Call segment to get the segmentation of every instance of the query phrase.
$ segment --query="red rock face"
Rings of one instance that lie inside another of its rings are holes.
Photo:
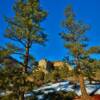
[[[93,95],[95,96],[91,96],[91,100],[100,100],[100,95]],[[75,97],[74,100],[81,100],[81,98],[79,97]]]
[[[100,100],[100,95],[96,95],[92,96],[92,99],[90,100]]]
[[[55,61],[57,62],[53,62],[53,66],[56,68],[62,68],[64,65],[64,63],[59,61]]]

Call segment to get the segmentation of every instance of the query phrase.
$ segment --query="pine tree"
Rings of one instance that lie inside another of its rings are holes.
[[[73,61],[73,64],[76,70],[77,77],[79,77],[80,87],[82,95],[82,100],[90,100],[90,97],[89,97],[84,84],[84,70],[86,69],[86,65],[89,63],[89,59],[87,58],[89,58],[91,54],[96,53],[100,53],[100,47],[94,47],[96,46],[89,48],[88,45],[88,40],[89,40],[85,35],[85,34],[90,27],[88,26],[90,25],[85,24],[81,21],[78,21],[74,18],[76,17],[71,6],[68,6],[65,11],[65,16],[66,18],[64,22],[63,21],[63,26],[65,29],[65,31],[61,33],[60,34],[61,38],[65,41],[64,47],[68,49],[70,55],[70,59],[69,59],[72,64]]]
[[[28,68],[32,66],[30,66],[30,61],[32,57],[31,54],[30,50],[34,43],[35,44],[39,44],[44,45],[44,44],[47,39],[47,34],[44,33],[44,29],[41,27],[40,23],[46,18],[47,14],[47,12],[40,7],[40,1],[38,0],[17,0],[14,5],[13,8],[13,9],[15,13],[14,17],[10,18],[5,17],[5,19],[8,24],[8,26],[6,30],[5,37],[11,40],[11,41],[4,46],[0,51],[0,55],[1,53],[2,55],[1,59],[5,57],[7,57],[14,61],[15,61],[22,66],[22,69],[18,76],[20,77],[19,79],[23,80],[22,83],[17,83],[20,84],[19,89],[18,91],[20,96],[19,95],[19,100],[24,100],[24,93],[26,92],[25,87],[25,86],[27,83],[25,81],[25,76],[26,76],[28,72]],[[19,60],[13,55],[18,54],[19,56]],[[16,84],[15,86],[17,86]]]
[[[16,1],[14,6],[13,7],[13,8],[15,12],[15,16],[12,18],[6,18],[6,22],[7,21],[9,25],[6,31],[5,37],[6,37],[14,41],[14,42],[18,42],[23,46],[19,46],[19,44],[15,44],[13,42],[13,44],[11,43],[7,44],[7,48],[9,47],[10,51],[11,49],[13,53],[22,55],[24,57],[24,61],[23,61],[25,65],[24,68],[25,66],[25,71],[27,72],[28,61],[30,56],[29,53],[30,53],[30,49],[34,43],[43,44],[46,40],[46,35],[43,31],[43,28],[41,28],[40,23],[47,15],[47,13],[43,10],[40,8],[39,0],[20,0]],[[23,52],[24,54],[21,53]],[[17,49],[17,53],[16,51]]]
[[[83,68],[84,74],[88,79],[90,84],[92,84],[92,80],[93,80],[97,79],[94,77],[98,77],[96,75],[100,69],[100,61],[96,59],[90,58],[88,58],[88,60],[83,61],[84,65],[87,67],[85,68]],[[86,63],[84,63],[84,62],[85,62]]]

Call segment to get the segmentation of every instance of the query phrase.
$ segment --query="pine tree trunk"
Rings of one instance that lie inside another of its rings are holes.
[[[26,48],[25,55],[24,64],[25,66],[24,65],[25,69],[25,73],[27,73],[27,69],[29,60],[29,55],[30,43],[30,36],[29,32],[25,33],[27,34],[27,41],[26,46],[25,50]]]
[[[85,86],[84,82],[84,78],[82,74],[80,74],[79,77],[80,86],[81,94],[81,100],[90,100],[90,97],[87,92]]]
[[[25,56],[24,60],[23,73],[21,74],[25,75],[27,72],[28,65],[29,59],[29,52],[30,46],[29,48],[30,42],[29,33],[27,33],[28,37],[25,50]],[[24,90],[20,92],[22,93],[19,94],[19,100],[25,100],[24,95],[25,91],[25,87],[24,86]],[[24,77],[23,81],[24,81],[23,85],[25,86],[26,83],[26,79]]]
[[[92,78],[89,78],[89,84],[92,84]]]
[[[19,95],[19,99],[17,100],[25,100],[24,97],[24,92],[21,92]]]
[[[26,51],[24,63],[25,67],[24,65],[25,69],[26,74],[27,72],[28,63],[29,57],[29,46],[27,44]]]

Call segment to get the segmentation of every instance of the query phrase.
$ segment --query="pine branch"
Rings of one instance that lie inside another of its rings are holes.
[[[20,43],[25,47],[25,44],[22,40],[22,39],[17,36],[16,37],[16,33],[11,31],[10,29],[6,31],[9,33],[5,34],[5,38],[6,37],[12,40],[16,41]]]
[[[12,60],[12,61],[17,63],[24,67],[25,66],[24,63],[21,62],[14,58],[15,57],[9,56],[5,56],[4,58],[3,56],[1,60],[0,58],[0,64],[1,62],[2,64],[4,59],[8,59]],[[28,65],[27,68],[31,69],[30,65],[29,67]]]

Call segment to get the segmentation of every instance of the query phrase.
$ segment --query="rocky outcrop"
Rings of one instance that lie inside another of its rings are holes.
[[[72,68],[68,63],[65,63],[61,61],[57,61],[53,62],[54,69],[55,68],[61,69],[63,67],[67,67],[69,71],[73,69]]]
[[[39,61],[38,64],[38,69],[43,70],[45,73],[48,69],[48,72],[50,70],[57,69],[61,69],[63,67],[67,67],[69,71],[73,69],[72,68],[68,63],[65,63],[61,61],[56,61],[52,62],[45,60],[47,59],[43,59]]]
[[[59,68],[60,70],[63,66],[64,68],[64,63],[60,61],[57,61],[53,62],[54,69],[55,68]]]
[[[47,63],[46,59],[43,59],[39,61],[38,64],[38,70],[40,70],[46,74],[47,72],[48,74],[47,67]]]
[[[42,69],[46,69],[47,67],[47,61],[44,59],[40,60],[38,63],[38,67]]]

